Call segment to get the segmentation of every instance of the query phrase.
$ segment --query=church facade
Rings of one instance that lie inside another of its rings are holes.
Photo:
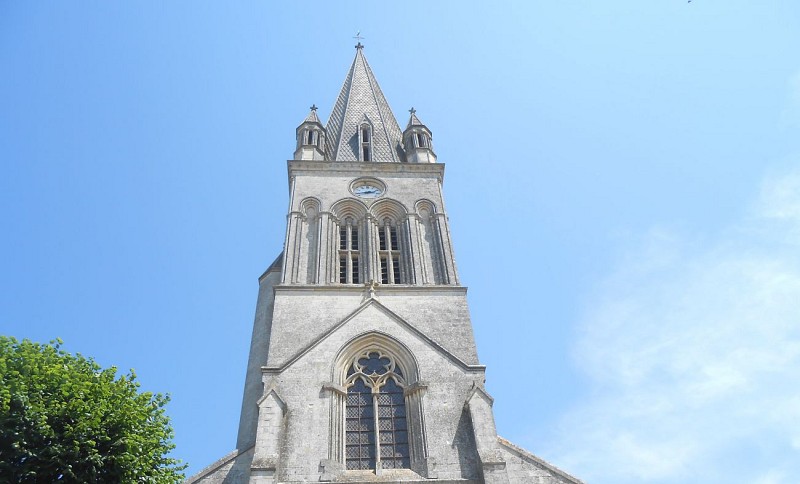
[[[485,369],[478,359],[464,287],[460,285],[442,189],[444,170],[433,149],[431,132],[412,111],[405,130],[401,130],[369,66],[360,45],[327,124],[323,125],[314,108],[296,130],[296,150],[288,165],[290,204],[283,252],[259,279],[259,290],[236,449],[186,481],[190,483],[422,482],[451,483],[578,483],[582,482],[496,435],[491,396],[484,389]]]

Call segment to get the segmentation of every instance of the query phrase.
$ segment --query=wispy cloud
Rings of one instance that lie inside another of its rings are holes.
[[[558,462],[593,483],[657,482],[796,483],[800,477],[800,172],[767,177],[758,196],[739,223],[702,241],[664,229],[652,229],[605,282],[587,308],[575,350],[576,363],[590,378],[594,389],[586,401],[566,414],[559,430]]]

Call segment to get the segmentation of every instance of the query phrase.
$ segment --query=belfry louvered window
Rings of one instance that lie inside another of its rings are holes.
[[[377,351],[370,351],[357,357],[347,372],[346,388],[347,386],[345,430],[345,454],[346,470],[372,470],[410,467],[410,454],[405,401],[403,391],[404,381],[402,372],[392,358]]]
[[[379,236],[379,253],[381,272],[381,284],[398,284],[402,283],[400,260],[400,250],[397,227],[389,219],[385,219],[383,225],[378,228]]]
[[[306,145],[318,145],[318,137],[315,130],[311,129],[306,131]]]
[[[372,127],[368,124],[365,123],[360,126],[359,133],[360,157],[361,161],[372,161],[373,150],[372,149]]]
[[[358,284],[360,281],[360,268],[359,233],[358,226],[354,224],[352,219],[348,218],[343,225],[339,226],[339,282],[347,284]]]

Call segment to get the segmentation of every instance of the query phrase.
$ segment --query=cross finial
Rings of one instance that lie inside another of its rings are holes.
[[[416,112],[415,108],[413,107],[408,111],[412,114],[410,115],[414,115]]]
[[[364,39],[364,37],[360,35],[360,31],[358,31],[356,35],[357,36],[352,37],[357,40],[357,45],[354,47],[357,49],[363,49],[363,45],[361,44],[360,40]]]
[[[315,104],[311,104],[313,105],[310,108],[310,110],[314,112],[318,109],[316,105]]]

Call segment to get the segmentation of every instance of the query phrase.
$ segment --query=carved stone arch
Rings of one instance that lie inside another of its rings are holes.
[[[332,255],[329,259],[331,277],[328,282],[344,284],[359,284],[369,280],[370,262],[368,256],[370,249],[367,217],[368,211],[367,206],[360,200],[353,198],[345,198],[334,203],[331,208],[333,219],[330,230],[330,241],[329,250]]]
[[[283,282],[289,284],[318,284],[320,280],[319,272],[320,266],[320,254],[325,252],[324,247],[321,243],[323,231],[323,224],[320,220],[320,200],[310,197],[300,201],[292,210],[289,215],[283,263]]]
[[[368,212],[367,206],[360,200],[353,198],[346,198],[338,201],[331,205],[331,213],[335,216],[338,222],[344,221],[347,217],[351,217],[354,221],[359,221],[363,220]]]
[[[307,197],[300,202],[299,207],[303,215],[307,217],[317,215],[321,211],[322,203],[318,198],[314,197]]]
[[[395,200],[387,198],[376,201],[370,208],[370,213],[379,223],[388,217],[393,223],[398,224],[405,220],[408,212],[405,206],[399,202]]]
[[[338,385],[343,385],[347,377],[348,366],[355,357],[370,350],[376,350],[393,356],[405,377],[407,386],[419,382],[419,372],[416,359],[413,354],[405,345],[394,338],[382,332],[372,331],[355,337],[346,343],[336,356],[332,368],[332,381]]]
[[[427,216],[430,216],[438,212],[435,204],[431,201],[427,199],[420,199],[414,204],[415,213],[421,217],[425,218],[427,213]]]
[[[408,209],[401,203],[388,197],[377,201],[370,207],[371,225],[375,235],[372,240],[378,250],[374,257],[373,262],[376,270],[372,277],[384,284],[414,284],[413,249],[409,235],[408,218]]]
[[[406,452],[402,465],[426,477],[434,477],[432,461],[427,457],[423,403],[425,383],[421,382],[417,359],[406,345],[389,335],[378,331],[371,331],[359,335],[344,344],[332,362],[331,371],[331,384],[325,385],[331,392],[331,417],[329,455],[326,468],[333,473],[327,477],[334,477],[351,469],[365,469],[370,467],[348,465],[349,459],[355,464],[364,464],[363,455],[365,444],[372,453],[374,469],[378,474],[386,467],[398,467],[399,460],[381,460],[381,445],[393,445],[394,451]],[[363,428],[370,429],[357,416],[365,401],[369,405],[374,397],[375,412],[368,409],[369,418],[381,419],[381,425],[375,425],[375,435],[362,436]],[[383,421],[389,415],[405,415],[401,422],[394,418],[397,423],[390,438],[382,433],[386,427]],[[384,413],[380,402],[393,399],[395,405],[400,405],[399,411]],[[386,381],[386,387],[401,388],[385,396],[381,387]]]

